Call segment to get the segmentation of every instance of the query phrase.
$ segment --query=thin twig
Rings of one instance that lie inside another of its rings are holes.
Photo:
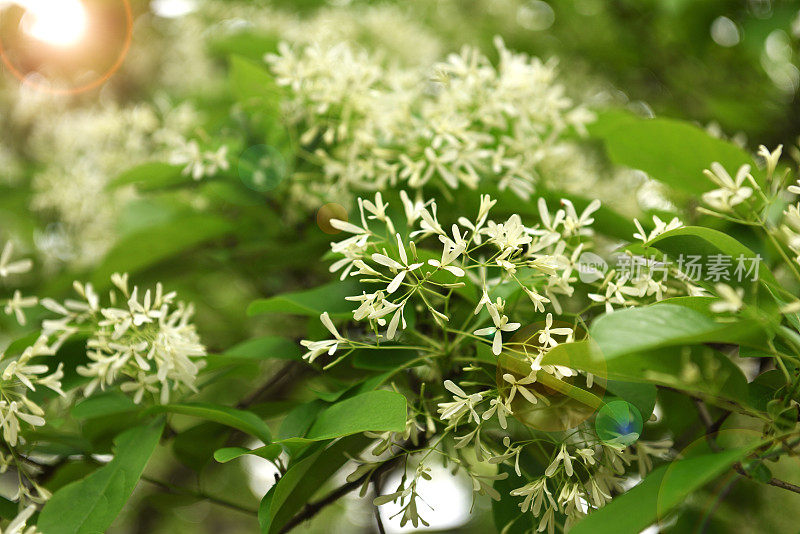
[[[715,436],[722,424],[730,413],[725,414],[715,422],[712,419],[708,410],[703,401],[697,398],[692,398],[696,406],[701,420],[706,428],[705,436],[710,448],[715,452],[719,452],[722,450],[716,442]],[[777,487],[800,494],[800,486],[772,477],[766,484]],[[736,462],[732,467],[736,472],[745,478],[752,479],[751,475],[748,474],[740,462]]]
[[[255,403],[271,390],[281,383],[285,378],[289,377],[292,373],[297,372],[298,367],[294,362],[290,362],[277,371],[268,381],[239,402],[235,407],[239,409],[244,409]]]
[[[376,469],[363,475],[354,481],[346,483],[319,500],[308,504],[290,520],[288,521],[280,531],[281,534],[285,534],[291,531],[295,527],[317,515],[322,509],[333,503],[361,486],[368,477],[380,475],[396,466],[396,465],[403,456],[399,456],[384,463]]]
[[[248,508],[221,498],[210,495],[200,491],[193,490],[149,477],[144,474],[141,479],[162,489],[167,492],[171,493],[189,495],[201,499],[206,500],[224,507],[241,512],[253,515],[257,515],[259,511]]]
[[[379,534],[385,534],[385,530],[380,513],[380,510],[378,506],[373,506],[376,522],[378,528]],[[376,498],[380,496],[380,487],[379,483],[377,479],[373,479],[373,485],[374,491]]]

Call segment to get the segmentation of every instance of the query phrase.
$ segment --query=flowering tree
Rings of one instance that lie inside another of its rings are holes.
[[[660,117],[601,92],[598,79],[513,49],[519,34],[484,35],[511,16],[496,5],[483,30],[448,38],[459,18],[443,4],[426,25],[396,6],[336,6],[298,15],[258,5],[208,3],[183,18],[139,27],[154,43],[119,74],[137,79],[152,75],[155,90],[137,102],[125,102],[123,84],[97,103],[43,92],[23,79],[2,98],[11,133],[2,135],[2,212],[3,350],[0,356],[0,513],[6,533],[209,531],[278,533],[443,528],[434,518],[455,515],[454,505],[430,506],[441,481],[460,481],[472,502],[462,527],[479,532],[643,532],[739,531],[748,519],[756,532],[792,530],[767,507],[797,508],[800,474],[794,460],[800,446],[800,146],[752,147],[682,120]],[[792,85],[792,59],[772,32],[761,65],[779,87]],[[508,7],[525,26],[544,24],[550,4],[531,2]],[[732,43],[730,18],[712,24],[713,42]],[[602,17],[628,16],[624,1],[610,6]]]

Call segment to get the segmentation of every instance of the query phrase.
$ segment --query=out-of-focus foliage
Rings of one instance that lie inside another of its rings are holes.
[[[369,532],[419,526],[469,532],[638,532],[654,524],[664,532],[794,532],[800,477],[797,461],[800,369],[800,216],[797,205],[800,6],[791,0],[563,0],[358,2],[197,0],[81,0],[89,25],[75,46],[53,45],[32,36],[34,4],[0,2],[3,75],[0,90],[0,305],[0,514],[5,532]],[[716,276],[692,279],[682,257],[716,263]]]

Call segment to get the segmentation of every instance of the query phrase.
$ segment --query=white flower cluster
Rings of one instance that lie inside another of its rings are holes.
[[[307,46],[296,49],[281,43],[279,53],[266,56],[278,84],[291,90],[284,109],[287,122],[299,131],[300,144],[323,169],[325,183],[295,184],[313,193],[329,195],[351,190],[378,190],[404,182],[416,189],[434,180],[454,189],[462,184],[474,188],[483,177],[495,181],[501,190],[510,189],[523,198],[529,198],[541,178],[541,169],[550,156],[563,159],[566,132],[572,127],[581,132],[593,115],[567,97],[556,79],[555,64],[509,51],[499,39],[495,40],[500,60],[496,66],[477,50],[468,46],[427,70],[430,81],[425,84],[423,70],[384,65],[374,54],[354,49],[347,43]]]
[[[12,465],[18,472],[18,491],[12,500],[24,500],[28,502],[40,502],[50,494],[27,475],[32,468],[19,459],[14,448],[25,440],[20,434],[24,424],[36,428],[45,424],[44,409],[27,396],[39,387],[48,388],[62,396],[61,381],[64,375],[62,362],[52,372],[42,358],[55,355],[61,342],[49,343],[47,336],[41,334],[33,344],[23,347],[9,346],[4,352],[0,352],[0,425],[5,446],[0,454],[0,473],[4,473]],[[10,240],[5,245],[0,256],[0,278],[4,281],[10,277],[28,272],[33,267],[30,259],[13,260],[13,246]],[[23,297],[18,289],[5,303],[5,314],[13,315],[22,326],[26,323],[24,309],[35,306],[38,302],[37,297]],[[24,526],[24,517],[20,524]]]
[[[3,372],[0,376],[0,425],[3,431],[3,438],[8,445],[15,446],[19,440],[20,420],[35,427],[45,425],[43,409],[27,397],[28,391],[35,391],[37,386],[44,386],[63,396],[60,380],[63,376],[63,364],[60,362],[55,372],[49,373],[49,367],[35,358],[43,356],[53,356],[58,349],[61,343],[48,344],[48,338],[42,334],[34,344],[27,347],[18,355],[0,354],[0,368]]]
[[[700,208],[701,212],[724,218],[731,221],[761,227],[771,239],[780,238],[795,256],[792,261],[800,266],[800,202],[790,203],[782,213],[783,217],[774,224],[765,216],[760,213],[759,205],[768,205],[775,200],[785,202],[782,196],[800,195],[800,182],[784,187],[791,172],[787,168],[781,173],[776,173],[783,150],[783,144],[771,151],[761,144],[757,153],[763,160],[768,188],[762,188],[750,173],[750,165],[742,165],[733,179],[719,163],[712,163],[711,170],[706,170],[705,174],[721,187],[703,195],[703,201],[713,209]],[[727,311],[735,311],[742,307],[741,295],[737,295],[731,288],[723,288],[721,296],[727,304],[719,309]],[[736,208],[740,205],[747,209]],[[746,187],[745,181],[751,185]]]
[[[108,184],[125,170],[163,155],[166,159],[172,150],[178,150],[186,144],[185,137],[199,120],[196,113],[187,103],[176,107],[168,101],[159,101],[154,105],[146,104],[124,107],[108,104],[66,110],[57,109],[34,116],[28,144],[32,157],[42,169],[33,178],[31,207],[42,215],[45,221],[52,222],[45,231],[37,235],[37,243],[45,258],[55,263],[64,262],[82,264],[98,260],[114,242],[120,209],[133,195],[132,188],[108,188]]]
[[[114,274],[111,279],[117,291],[110,291],[110,306],[101,306],[100,299],[91,284],[74,283],[74,288],[82,300],[67,300],[62,303],[43,298],[41,305],[62,317],[43,322],[43,334],[63,339],[82,331],[88,331],[87,352],[90,363],[77,369],[80,374],[91,379],[84,389],[84,394],[89,395],[96,389],[119,384],[122,391],[132,393],[135,403],[141,402],[145,394],[151,394],[159,403],[168,403],[172,392],[188,389],[194,391],[197,373],[204,364],[205,349],[191,321],[193,306],[175,302],[176,292],[164,293],[161,285],[140,295],[137,287],[129,289],[127,275]]]
[[[395,339],[406,327],[405,311],[411,301],[427,312],[439,327],[452,332],[446,310],[451,293],[464,288],[476,291],[474,315],[490,321],[488,325],[463,334],[467,336],[489,337],[495,356],[502,351],[504,333],[514,332],[521,326],[504,314],[507,299],[516,292],[524,294],[530,301],[533,313],[544,313],[548,304],[557,315],[563,312],[561,299],[571,297],[580,283],[578,276],[581,254],[592,248],[592,215],[600,206],[599,201],[591,202],[580,214],[569,200],[562,199],[562,207],[552,214],[543,198],[538,203],[540,222],[532,227],[525,226],[516,214],[499,223],[489,219],[489,213],[495,202],[487,195],[481,196],[477,216],[473,219],[462,217],[447,231],[437,218],[437,205],[434,201],[412,200],[404,190],[400,192],[406,227],[411,229],[408,240],[402,237],[387,211],[389,206],[378,192],[372,201],[359,198],[360,225],[335,219],[330,222],[335,228],[353,235],[331,245],[332,252],[341,257],[330,268],[331,272],[340,272],[342,281],[349,276],[360,277],[363,283],[385,286],[347,299],[359,304],[352,314],[355,321],[366,322],[378,341]],[[643,275],[633,279],[626,277],[616,278],[613,269],[605,278],[589,286],[588,298],[612,313],[614,308],[638,305],[691,291],[693,286],[684,280],[678,281],[680,287],[668,285],[669,280]],[[331,340],[302,342],[308,350],[304,357],[311,362],[324,353],[334,354],[340,346],[352,346],[338,331],[326,313],[320,318],[333,336]],[[552,329],[553,314],[547,314],[539,358],[557,343],[551,335],[571,336],[561,328]],[[682,224],[676,219],[666,223],[654,216],[655,228],[647,237],[652,238]],[[421,246],[437,241],[438,248],[431,250]],[[642,271],[654,266],[645,264]]]
[[[470,448],[479,462],[512,463],[520,474],[519,453],[536,440],[516,441],[496,437],[498,431],[506,432],[521,406],[535,405],[550,410],[547,382],[584,380],[591,389],[596,377],[565,366],[546,364],[545,355],[557,345],[575,340],[577,323],[556,321],[569,308],[574,309],[575,291],[589,295],[589,304],[580,303],[581,314],[595,306],[612,312],[614,306],[634,306],[685,292],[683,285],[671,286],[650,276],[635,280],[613,278],[615,273],[588,283],[579,279],[580,255],[594,246],[593,215],[601,206],[597,200],[580,211],[566,198],[554,214],[543,199],[538,202],[539,222],[527,227],[518,214],[497,222],[490,217],[496,201],[482,194],[474,217],[457,217],[457,223],[449,225],[440,222],[437,203],[400,192],[404,220],[392,219],[390,206],[379,192],[372,200],[358,199],[359,221],[331,220],[331,226],[352,235],[330,246],[337,257],[330,270],[341,273],[341,278],[358,277],[365,288],[361,293],[346,298],[356,304],[352,320],[362,328],[341,331],[326,312],[320,316],[332,339],[302,342],[309,363],[325,355],[337,356],[328,366],[341,362],[353,349],[405,347],[433,361],[456,354],[468,361],[481,344],[491,355],[515,354],[525,372],[498,372],[498,383],[468,394],[468,389],[482,382],[444,380],[444,389],[452,395],[452,401],[437,397],[441,437],[451,436],[451,444],[438,451],[469,474],[476,492],[499,498],[491,483],[503,474],[486,477],[486,470],[470,468],[472,462],[460,452]],[[522,509],[540,517],[539,531],[553,532],[555,513],[567,514],[570,524],[593,508],[604,505],[621,486],[626,466],[636,457],[645,468],[653,451],[644,441],[628,449],[601,443],[587,424],[578,422],[563,428],[578,428],[561,441],[548,438],[555,450],[546,474],[511,493],[524,498]],[[408,421],[406,434],[381,436],[380,452],[422,434],[429,438],[438,431],[429,414],[437,408],[422,402]],[[380,497],[380,502],[401,501],[404,521],[423,522],[414,503],[418,479],[424,479],[424,458],[413,477],[406,477],[394,493]],[[677,219],[667,222],[654,218],[655,228],[647,233],[637,221],[638,238],[648,240],[681,225]],[[405,316],[413,310],[415,326],[410,329]],[[539,320],[535,329],[522,329],[523,317],[527,325]],[[524,331],[526,338],[522,343],[511,336]],[[454,435],[461,425],[468,427],[462,435]],[[580,470],[573,469],[573,460],[583,463]],[[480,371],[474,363],[463,371]]]
[[[488,294],[507,290],[524,292],[530,300],[535,312],[543,312],[549,302],[557,312],[561,312],[560,296],[572,296],[578,255],[588,244],[580,241],[591,234],[592,213],[599,208],[599,202],[593,202],[579,215],[570,201],[562,200],[564,207],[552,215],[543,199],[539,204],[541,223],[528,228],[517,214],[500,223],[490,220],[489,213],[495,202],[487,195],[481,196],[477,216],[472,220],[462,217],[447,232],[437,218],[437,205],[434,201],[412,200],[405,192],[401,193],[407,227],[413,229],[409,236],[417,241],[403,239],[387,212],[388,205],[379,192],[373,201],[359,199],[361,226],[335,219],[330,222],[335,228],[354,235],[332,245],[332,251],[343,257],[331,266],[331,272],[341,271],[342,281],[349,275],[361,277],[363,282],[386,286],[373,292],[347,297],[359,305],[352,315],[356,321],[365,321],[381,340],[391,340],[406,328],[404,312],[414,296],[437,324],[444,328],[450,320],[444,303],[452,292],[468,286],[480,292],[473,315],[478,316],[485,306],[487,313],[481,320],[491,319],[492,326],[477,329],[472,336],[492,336],[493,352],[498,355],[502,347],[502,333],[516,330],[520,323],[510,323],[503,313],[505,302],[503,298],[491,299]],[[302,342],[310,350],[304,357],[311,362],[324,352],[333,353],[344,339],[338,332],[327,315],[323,314],[322,321],[335,338],[330,341]],[[439,242],[441,253],[419,248],[420,243],[431,242],[433,237]],[[369,221],[376,221],[382,228],[373,230]],[[385,326],[385,333],[377,334]]]
[[[176,165],[184,165],[183,174],[192,176],[193,180],[198,181],[205,177],[210,177],[215,175],[220,171],[224,171],[230,169],[230,164],[228,160],[227,149],[224,145],[215,151],[206,150],[202,150],[200,146],[196,140],[180,140],[179,145],[174,149],[169,158],[170,163]]]
[[[555,528],[555,514],[559,513],[567,516],[566,529],[593,509],[601,507],[611,500],[612,492],[624,491],[626,467],[636,460],[641,478],[652,468],[651,456],[666,457],[672,442],[664,441],[655,443],[640,441],[629,447],[601,441],[584,423],[568,434],[564,442],[555,441],[550,462],[542,476],[512,491],[510,495],[525,498],[519,505],[523,513],[530,511],[539,519],[537,531],[552,534]],[[461,422],[475,427],[466,434],[456,438],[456,450],[472,445],[479,461],[486,461],[490,464],[512,463],[517,476],[522,476],[519,457],[524,448],[542,440],[525,440],[512,442],[510,436],[503,436],[503,450],[496,452],[480,438],[484,423],[496,416],[503,431],[508,427],[507,417],[513,415],[511,405],[517,394],[533,405],[541,403],[549,404],[548,398],[534,389],[538,371],[547,369],[535,369],[526,377],[519,379],[508,373],[502,377],[511,387],[505,398],[499,394],[495,396],[491,390],[469,394],[450,380],[445,382],[445,387],[453,396],[453,401],[438,404],[441,418],[449,423],[447,429],[454,431]],[[559,369],[550,371],[559,379],[576,375],[575,371],[558,365]],[[556,333],[549,324],[541,331],[540,338]],[[490,405],[480,413],[476,409],[488,399]],[[570,329],[563,329],[560,333],[567,336],[572,335]],[[581,463],[581,469],[575,469],[575,462]]]

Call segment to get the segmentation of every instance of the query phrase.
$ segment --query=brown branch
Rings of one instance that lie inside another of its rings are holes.
[[[309,370],[308,369],[298,365],[294,362],[290,362],[277,371],[269,380],[238,403],[235,408],[241,409],[245,409],[254,404],[263,398],[274,389],[278,389],[282,382],[291,383],[295,383],[296,374],[301,376]]]
[[[717,443],[714,436],[719,430],[721,426],[730,414],[730,412],[725,413],[717,421],[713,421],[707,408],[701,399],[692,397],[701,420],[706,428],[705,438],[713,452],[719,452],[721,449]],[[777,487],[800,494],[800,486],[795,485],[773,477],[766,484]],[[733,466],[734,470],[743,477],[753,480],[751,476],[746,471],[740,462],[736,462]]]
[[[795,485],[781,480],[773,477],[770,481],[766,482],[770,485],[800,494],[800,486]]]
[[[365,482],[367,478],[374,476],[378,476],[390,470],[396,466],[402,458],[402,456],[398,456],[382,464],[374,470],[363,475],[354,481],[346,483],[319,500],[308,504],[299,512],[294,517],[288,521],[280,531],[280,534],[285,534],[291,531],[295,527],[317,515],[321,510],[346,495],[358,488]]]
[[[376,522],[378,528],[379,534],[386,534],[385,528],[383,524],[382,519],[380,514],[380,510],[378,506],[373,506]],[[374,491],[376,498],[380,496],[380,484],[377,478],[373,480],[373,485]]]

